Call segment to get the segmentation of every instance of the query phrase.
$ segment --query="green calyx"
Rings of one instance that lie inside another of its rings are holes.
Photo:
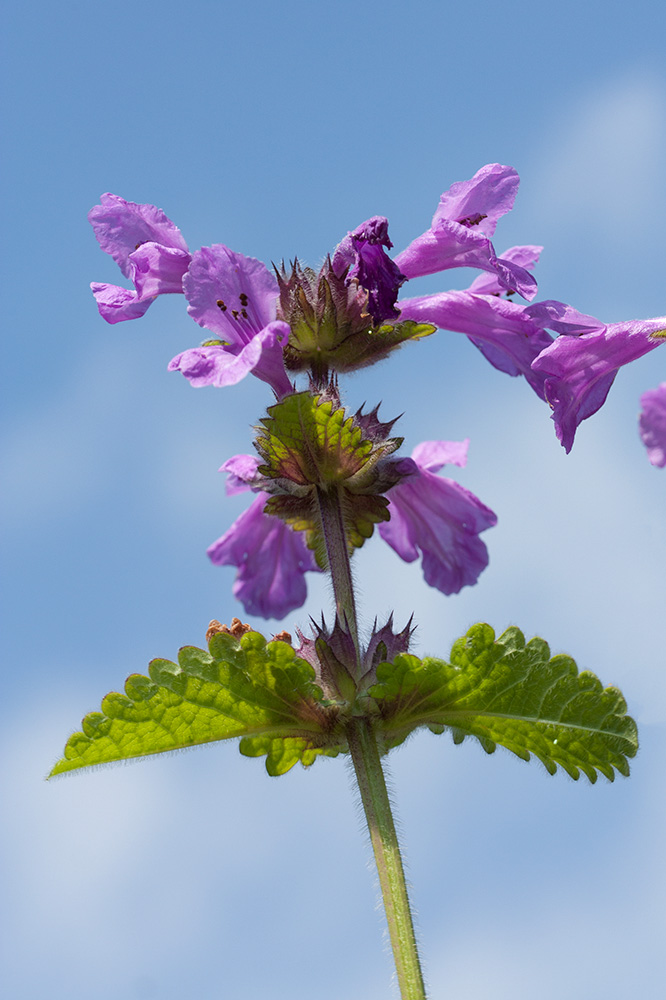
[[[401,653],[373,668],[373,677],[343,691],[332,689],[316,657],[303,658],[287,638],[268,641],[257,632],[214,631],[209,640],[209,651],[184,646],[176,663],[160,659],[151,661],[148,676],[133,674],[127,680],[124,694],[112,693],[103,698],[101,710],[84,717],[82,729],[68,740],[63,758],[53,768],[51,776],[80,768],[153,754],[240,736],[240,752],[248,756],[265,756],[269,774],[283,774],[298,762],[308,767],[319,757],[349,752],[346,731],[351,720],[362,718],[372,727],[384,752],[402,743],[412,731],[426,726],[438,734],[449,728],[456,744],[471,735],[491,754],[499,744],[526,761],[534,754],[552,775],[559,765],[576,780],[582,771],[592,783],[600,772],[612,781],[616,771],[626,776],[638,746],[635,722],[629,717],[620,691],[604,687],[592,673],[579,672],[570,656],[550,656],[547,644],[537,637],[526,644],[521,631],[512,627],[496,640],[490,625],[477,624],[452,646],[450,661]]]
[[[266,506],[266,512],[282,518],[295,529],[308,531],[308,542],[323,566],[324,562],[320,517],[318,513],[317,494],[340,495],[349,550],[359,547],[372,533],[377,522],[389,519],[388,502],[383,493],[400,479],[396,462],[386,461],[402,444],[402,439],[388,437],[393,422],[381,424],[375,414],[348,416],[333,392],[318,395],[302,392],[288,395],[279,403],[269,408],[267,417],[261,420],[255,446],[264,462],[257,471],[264,479],[263,488],[272,495]]]
[[[328,258],[318,273],[295,260],[289,275],[283,267],[276,272],[279,286],[278,317],[290,325],[289,341],[284,351],[285,365],[291,372],[309,370],[319,383],[324,382],[330,372],[350,372],[382,360],[405,341],[422,338],[436,331],[436,326],[409,321],[376,325],[368,310],[368,292],[359,286],[356,280],[346,281],[347,274],[336,275]]]

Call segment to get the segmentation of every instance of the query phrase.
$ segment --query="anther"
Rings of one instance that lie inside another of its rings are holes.
[[[469,216],[458,219],[458,223],[468,228],[470,228],[477,225],[486,218],[487,218],[487,214],[476,213]]]
[[[227,306],[226,305],[222,299],[218,299],[216,303],[218,307],[223,312],[227,310]]]

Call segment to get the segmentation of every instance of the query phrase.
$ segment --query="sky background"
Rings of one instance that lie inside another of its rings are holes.
[[[29,2],[6,9],[2,91],[7,145],[4,216],[5,332],[3,354],[3,668],[0,946],[6,995],[15,1000],[95,996],[97,1000],[287,1000],[381,1000],[396,995],[367,839],[344,761],[327,759],[274,780],[229,742],[47,783],[43,780],[82,716],[156,656],[175,657],[179,645],[202,643],[208,620],[245,616],[230,594],[235,571],[210,566],[204,551],[247,505],[244,497],[226,498],[218,466],[232,454],[251,451],[251,429],[269,402],[264,384],[250,378],[230,390],[194,389],[166,363],[202,338],[178,296],[162,297],[141,320],[108,327],[96,312],[89,281],[123,281],[114,263],[99,250],[85,214],[105,190],[162,207],[194,249],[219,241],[266,262],[297,256],[316,265],[346,232],[373,214],[387,215],[397,251],[427,227],[441,192],[490,161],[512,164],[523,178],[515,209],[497,226],[495,248],[542,242],[538,298],[559,298],[608,322],[664,314],[666,74],[662,60],[666,13],[652,3],[535,2],[296,2]],[[354,557],[364,623],[394,608],[400,625],[415,611],[418,653],[444,655],[471,623],[516,624],[623,690],[642,731],[642,748],[629,779],[590,785],[475,745],[420,733],[391,757],[391,774],[432,998],[519,1000],[658,998],[664,978],[665,893],[663,764],[666,736],[664,577],[666,471],[650,467],[637,433],[638,395],[666,380],[666,352],[654,352],[620,374],[603,411],[582,425],[569,457],[557,443],[547,409],[524,382],[495,371],[463,336],[441,332],[347,382],[348,405],[382,401],[385,418],[401,413],[406,450],[426,439],[471,439],[467,468],[450,473],[498,513],[499,525],[485,534],[491,563],[478,584],[447,600],[375,537]],[[304,608],[282,623],[250,621],[270,634],[331,606],[326,584],[316,579]],[[409,293],[467,286],[471,274],[451,272],[409,286]]]

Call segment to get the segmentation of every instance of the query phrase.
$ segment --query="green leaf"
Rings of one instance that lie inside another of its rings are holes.
[[[578,673],[575,662],[568,656],[551,657],[546,642],[535,637],[527,645],[520,630],[511,627],[497,640],[489,625],[477,624],[453,645],[450,663],[429,656],[421,660],[406,653],[376,666],[376,682],[367,688],[367,678],[346,699],[329,700],[316,682],[315,669],[284,640],[267,641],[261,634],[250,631],[240,637],[225,631],[212,635],[208,652],[194,647],[181,648],[177,663],[162,659],[152,660],[148,676],[133,674],[126,681],[124,693],[111,693],[102,700],[101,710],[84,717],[81,731],[72,736],[50,776],[77,769],[241,736],[239,751],[247,756],[266,756],[266,767],[270,775],[283,774],[298,762],[309,767],[319,755],[335,756],[348,751],[345,727],[353,717],[370,718],[387,751],[402,742],[416,728],[426,726],[436,733],[449,728],[456,744],[473,735],[489,754],[500,744],[527,761],[533,753],[553,774],[559,765],[577,780],[581,771],[594,783],[598,771],[613,781],[615,770],[628,776],[628,761],[637,751],[636,727],[617,688],[605,688],[591,672]]]
[[[314,679],[314,671],[309,663],[296,657],[294,649],[284,641],[267,642],[258,632],[248,632],[239,639],[230,634],[220,633],[210,638],[210,652],[187,646],[179,651],[178,664],[158,658],[150,663],[148,677],[134,673],[126,681],[124,694],[112,692],[103,699],[100,712],[92,712],[83,719],[81,732],[75,733],[66,744],[64,756],[53,768],[50,777],[74,769],[163,752],[234,737],[251,737],[242,752],[269,753],[267,765],[271,773],[282,773],[299,760],[306,766],[312,763],[320,746],[335,744],[337,737],[330,735],[336,724],[337,710],[329,706]]]
[[[478,623],[453,645],[450,662],[428,657],[421,660],[408,654],[399,654],[393,662],[377,666],[377,683],[368,690],[378,709],[387,747],[399,744],[418,726],[428,726],[437,733],[449,728],[456,744],[468,736],[476,737],[489,754],[500,744],[527,761],[533,753],[552,775],[560,765],[575,780],[581,771],[594,783],[599,771],[612,781],[616,770],[626,776],[630,773],[627,760],[636,754],[638,745],[636,725],[626,714],[626,704],[620,691],[613,687],[603,688],[596,676],[588,672],[579,673],[574,660],[561,654],[550,659],[549,647],[542,639],[534,638],[527,644],[518,628],[510,628],[496,641],[492,627]]]
[[[286,772],[299,762],[306,767],[311,766],[317,756],[323,754],[334,757],[340,753],[342,748],[329,749],[322,747],[315,747],[309,742],[302,738],[277,738],[267,736],[263,737],[246,737],[240,740],[239,749],[242,754],[249,757],[254,757],[266,755],[266,769],[270,776],[278,776]]]

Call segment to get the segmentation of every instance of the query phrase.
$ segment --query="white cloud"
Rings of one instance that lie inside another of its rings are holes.
[[[602,237],[618,237],[618,229],[639,233],[652,225],[656,206],[663,208],[663,162],[666,149],[666,96],[662,80],[648,72],[639,71],[596,88],[572,106],[567,107],[548,125],[547,136],[542,139],[542,163],[538,185],[534,188],[538,193],[538,216],[561,231],[567,231],[572,224],[581,222],[596,227]]]

